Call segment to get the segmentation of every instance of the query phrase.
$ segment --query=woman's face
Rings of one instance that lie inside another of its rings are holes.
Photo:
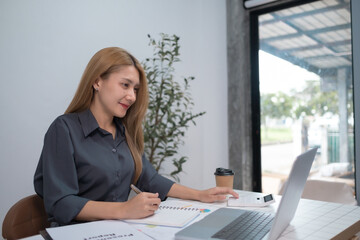
[[[122,66],[119,71],[110,74],[108,78],[104,79],[99,78],[98,82],[94,84],[94,88],[98,90],[98,98],[99,104],[103,111],[111,116],[115,116],[121,118],[125,116],[127,111],[130,107],[136,100],[137,92],[140,86],[139,73],[137,69],[133,66]]]

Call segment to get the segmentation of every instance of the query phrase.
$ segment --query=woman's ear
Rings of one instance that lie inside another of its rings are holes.
[[[94,90],[97,91],[99,90],[101,83],[100,84],[101,79],[99,78],[97,78],[94,83],[93,86]]]

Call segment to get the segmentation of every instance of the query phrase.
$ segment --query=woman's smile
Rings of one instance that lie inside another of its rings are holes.
[[[127,109],[131,106],[123,103],[119,103],[123,108],[127,110]]]

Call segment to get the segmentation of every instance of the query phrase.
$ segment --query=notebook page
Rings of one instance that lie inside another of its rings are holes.
[[[130,224],[134,227],[143,233],[153,238],[154,239],[174,239],[175,235],[178,231],[182,229],[183,228],[156,225],[134,224]],[[190,225],[202,219],[219,208],[218,206],[214,206],[211,204],[202,203],[188,200],[186,206],[191,206],[199,209],[201,211],[200,212],[199,216],[198,216],[188,223],[187,223],[185,227]],[[185,202],[185,199],[181,201]]]
[[[175,200],[168,200],[161,203],[158,210],[151,216],[141,219],[137,219],[125,220],[126,222],[133,223],[147,224],[154,225],[158,225],[176,227],[182,227],[195,218],[200,214],[200,210],[188,204],[181,201]]]

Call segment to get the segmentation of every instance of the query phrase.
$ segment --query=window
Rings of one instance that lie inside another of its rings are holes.
[[[355,188],[354,173],[355,166],[354,143],[354,125],[351,26],[350,1],[342,0],[327,0],[325,1],[315,1],[300,5],[260,12],[255,12],[252,17],[253,36],[257,43],[254,61],[258,68],[258,75],[253,83],[253,111],[260,114],[254,114],[254,155],[255,167],[262,170],[259,176],[262,180],[261,189],[253,189],[259,191],[277,193],[286,179],[291,167],[292,163],[296,156],[310,148],[315,147],[319,148],[311,173],[311,178],[332,181],[341,181]]]

